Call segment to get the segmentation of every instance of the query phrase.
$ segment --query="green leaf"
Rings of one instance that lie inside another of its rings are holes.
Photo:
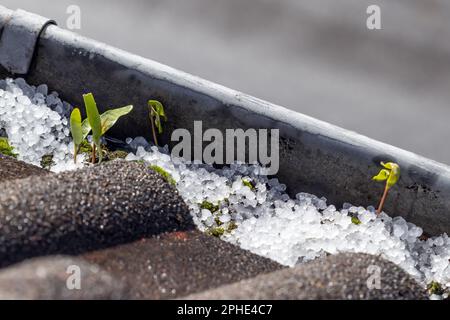
[[[389,170],[393,169],[392,168],[392,164],[394,163],[390,162],[384,163],[385,162],[380,162],[383,167]]]
[[[154,111],[157,114],[165,120],[167,120],[167,117],[166,117],[163,105],[158,101],[156,100],[150,100],[149,99],[148,104]]]
[[[400,175],[400,166],[397,164],[393,162],[386,162],[388,163],[381,162],[381,165],[385,168],[380,171],[378,175],[373,177],[373,180],[379,181],[383,181],[387,180],[386,183],[387,188],[390,188],[396,184],[399,179]]]
[[[121,108],[112,109],[108,110],[105,112],[100,116],[101,120],[102,134],[103,135],[115,124],[120,117],[125,115],[129,113],[133,110],[133,106],[129,105]]]
[[[82,125],[82,131],[83,139],[87,139],[86,138],[89,134],[91,130],[90,124],[89,123],[88,118],[87,118],[83,120]]]
[[[84,139],[82,131],[82,127],[81,116],[80,110],[78,108],[74,108],[71,114],[70,119],[70,127],[73,140],[74,144],[78,147]]]
[[[148,105],[150,109],[150,115],[154,122],[158,130],[158,132],[160,135],[163,131],[161,120],[161,118],[165,121],[167,121],[167,117],[166,117],[163,105],[158,101],[156,100],[148,100]]]
[[[94,142],[95,141],[100,141],[102,134],[101,118],[94,98],[92,94],[90,93],[83,95],[83,97],[86,109],[87,117],[90,128],[91,127]]]
[[[120,117],[125,115],[129,113],[133,110],[133,106],[131,105],[125,107],[107,110],[107,111],[100,115],[102,131],[103,136],[110,128],[114,126],[114,125]],[[91,127],[89,123],[88,119],[85,119],[82,124],[83,137],[86,138],[91,131]]]
[[[381,169],[379,173],[375,176],[372,179],[376,181],[384,181],[388,179],[390,173],[389,170],[385,169]]]
[[[100,163],[102,159],[102,154],[100,140],[102,136],[102,130],[101,121],[97,106],[94,98],[91,92],[83,95],[84,102],[85,104],[88,121],[92,131],[92,136],[94,144],[97,146],[99,158]]]
[[[389,177],[387,180],[387,187],[389,188],[395,185],[399,179],[400,177],[400,167],[398,164],[394,163],[389,163],[391,167],[392,168],[390,172]]]

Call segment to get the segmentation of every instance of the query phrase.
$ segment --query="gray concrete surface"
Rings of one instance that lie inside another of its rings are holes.
[[[13,9],[18,7],[56,19],[63,28],[68,16],[66,12],[68,5],[75,4],[81,7],[81,29],[76,32],[171,66],[349,129],[445,163],[450,164],[450,148],[446,145],[450,138],[450,131],[447,121],[450,115],[449,101],[450,95],[450,45],[447,40],[450,33],[450,2],[443,0],[375,0],[281,0],[277,1],[261,0],[191,0],[187,1],[165,0],[96,1],[80,0],[3,0],[1,4]],[[366,9],[369,4],[380,4],[382,11],[382,30],[370,31],[365,28]]]

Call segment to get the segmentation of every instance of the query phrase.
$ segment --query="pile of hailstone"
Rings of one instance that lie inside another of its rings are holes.
[[[173,158],[154,147],[145,147],[140,146],[135,154],[129,154],[126,160],[143,160],[161,167],[172,175],[175,180],[180,194],[188,205],[199,229],[204,231],[234,221],[238,227],[229,233],[225,233],[222,238],[252,252],[272,259],[286,266],[293,266],[329,254],[344,252],[354,252],[380,255],[398,265],[424,285],[435,281],[450,290],[450,238],[445,234],[425,240],[419,239],[423,232],[421,228],[398,217],[392,218],[384,213],[377,216],[373,207],[365,208],[345,204],[343,209],[339,210],[334,206],[326,204],[326,199],[305,193],[300,193],[293,199],[285,193],[286,187],[275,178],[269,180],[262,167],[237,163],[222,169],[215,169],[210,166],[198,164],[189,164],[182,160]],[[207,209],[201,209],[199,204],[206,201],[219,205],[219,213],[214,214]],[[252,186],[247,185],[244,181],[251,181]]]
[[[130,150],[135,150],[126,157],[128,161],[143,160],[150,164],[158,166],[172,175],[180,194],[189,207],[195,223],[201,231],[222,230],[221,238],[252,252],[272,259],[289,267],[329,254],[344,252],[356,252],[380,255],[398,265],[424,285],[434,281],[440,283],[445,289],[450,290],[450,239],[446,234],[421,241],[422,229],[400,217],[392,218],[383,213],[377,216],[373,208],[356,207],[346,203],[341,210],[327,203],[325,198],[319,198],[311,194],[299,193],[292,199],[286,192],[286,186],[275,178],[269,179],[265,174],[265,169],[255,165],[236,164],[220,169],[198,163],[190,163],[170,156],[167,148],[158,148],[149,144],[143,137],[126,140]],[[76,165],[72,164],[72,153],[73,145],[70,138],[67,122],[71,107],[61,102],[55,93],[48,95],[46,86],[29,87],[22,79],[0,81],[0,130],[4,129],[12,146],[19,155],[19,159],[35,164],[39,163],[40,157],[50,153],[54,155],[54,171],[68,170],[82,166],[82,161]]]
[[[0,80],[0,129],[8,138],[10,144],[18,155],[18,159],[38,166],[45,155],[52,155],[55,165],[53,171],[61,171],[72,167],[73,147],[69,149],[71,140],[68,120],[72,107],[67,103],[61,101],[56,92],[48,93],[48,88],[45,84],[37,87],[28,85],[23,78]]]

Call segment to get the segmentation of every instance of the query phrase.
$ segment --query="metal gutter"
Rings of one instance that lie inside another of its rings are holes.
[[[93,92],[101,109],[129,104],[135,104],[134,112],[119,122],[110,132],[117,138],[142,135],[150,139],[151,130],[147,117],[146,101],[150,98],[161,100],[166,107],[169,120],[166,131],[161,139],[163,143],[169,143],[170,133],[175,128],[185,128],[193,132],[193,120],[202,120],[204,129],[215,128],[223,131],[228,128],[280,128],[280,169],[278,178],[288,186],[289,193],[308,192],[327,197],[329,203],[340,205],[344,202],[365,206],[376,205],[384,187],[371,181],[371,177],[378,171],[380,161],[393,160],[401,165],[402,175],[398,185],[391,191],[385,206],[385,211],[393,215],[400,215],[424,228],[427,233],[434,234],[445,232],[450,233],[450,167],[426,158],[270,103],[199,78],[158,63],[129,53],[50,25],[41,34],[27,78],[33,84],[47,83],[51,89],[59,91],[64,99],[76,105],[82,105],[82,93]],[[0,70],[0,77],[11,76],[4,70]],[[0,7],[0,18],[4,14]]]

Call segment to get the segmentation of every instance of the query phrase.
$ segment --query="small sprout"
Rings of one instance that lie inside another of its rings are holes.
[[[255,191],[255,187],[251,181],[252,180],[249,180],[245,178],[243,178],[242,181],[243,185],[248,187],[249,189],[253,191],[254,189]]]
[[[92,153],[92,163],[95,163],[96,157],[96,148],[100,149],[98,153],[99,155],[99,162],[103,161],[102,160],[101,144],[102,130],[100,115],[95,101],[93,95],[91,93],[83,95],[86,111],[87,117],[87,121],[92,131],[93,148]]]
[[[156,100],[149,100],[148,102],[149,112],[150,122],[151,122],[153,138],[156,146],[158,146],[157,136],[156,132],[156,128],[158,130],[158,134],[161,134],[163,131],[161,120],[167,121],[167,117],[166,117],[163,105],[158,101]]]
[[[429,285],[428,283],[427,289],[430,295],[433,294],[439,295],[443,295],[445,292],[440,283],[436,282],[437,281],[432,281]]]
[[[219,210],[219,205],[215,205],[210,202],[209,202],[205,200],[200,204],[200,208],[202,209],[206,209],[213,213]]]
[[[361,223],[361,222],[359,218],[357,217],[353,217],[355,216],[351,217],[351,222],[356,225],[362,224]]]
[[[386,181],[385,188],[377,210],[377,214],[380,214],[383,208],[389,189],[396,184],[399,179],[400,175],[400,168],[398,164],[391,162],[385,163],[381,161],[381,165],[385,168],[380,170],[380,172],[375,176],[372,179],[376,181]]]
[[[11,146],[10,145],[7,138],[5,137],[0,137],[0,153],[4,155],[9,156],[16,158],[17,158],[18,155],[14,152],[14,148]]]
[[[47,154],[42,157],[41,160],[40,164],[42,168],[49,170],[55,163],[53,160],[53,154]]]
[[[91,92],[87,94],[83,95],[87,117],[81,124],[83,141],[92,130],[93,147],[92,148],[92,163],[95,163],[96,150],[98,148],[99,162],[102,162],[103,154],[101,143],[101,138],[117,121],[120,117],[131,112],[134,107],[131,105],[120,108],[112,109],[108,110],[100,115],[94,98]]]
[[[78,108],[74,108],[71,114],[70,119],[70,127],[74,145],[74,163],[78,162],[77,161],[77,156],[79,149],[80,146],[84,139],[83,136],[82,125],[81,114],[79,109]]]
[[[176,185],[176,182],[171,175],[167,171],[160,167],[155,165],[151,165],[150,168],[154,171],[161,175],[168,183],[174,186]]]

